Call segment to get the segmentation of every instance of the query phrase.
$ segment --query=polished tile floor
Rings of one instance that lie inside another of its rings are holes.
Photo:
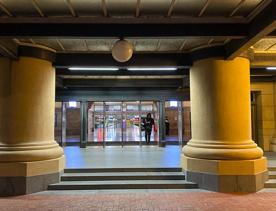
[[[178,146],[157,147],[159,146],[123,146],[125,147],[117,146],[107,146],[104,148],[101,146],[89,146],[86,148],[80,148],[77,146],[70,146],[64,147],[64,151],[66,158],[66,168],[113,168],[135,167],[139,168],[144,167],[180,167],[180,158],[182,147]]]

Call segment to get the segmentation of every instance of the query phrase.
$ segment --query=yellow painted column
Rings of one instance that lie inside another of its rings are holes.
[[[0,70],[0,74],[4,77],[5,85],[1,85],[0,90],[0,101],[4,101],[4,107],[0,107],[0,195],[14,195],[30,193],[45,190],[48,184],[54,183],[59,181],[59,175],[64,167],[64,158],[63,151],[54,140],[54,120],[55,98],[55,69],[53,68],[51,58],[55,54],[49,50],[39,47],[21,46],[19,50],[19,56],[18,60],[10,61],[10,65],[5,68]],[[0,68],[2,65],[0,60]]]
[[[249,192],[253,192],[263,188],[264,183],[267,178],[267,171],[266,160],[263,156],[263,151],[255,143],[251,137],[250,83],[250,68],[249,59],[239,57],[230,61],[219,59],[206,59],[195,62],[190,72],[191,112],[192,138],[183,149],[182,161],[183,166],[187,173],[187,180],[198,183],[200,187],[205,189],[223,192],[235,192],[240,191]]]

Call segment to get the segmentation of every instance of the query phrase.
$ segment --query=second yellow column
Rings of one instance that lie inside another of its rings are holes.
[[[218,191],[227,192],[244,191],[249,192],[253,192],[263,188],[267,173],[266,160],[263,156],[263,152],[254,142],[251,137],[250,91],[250,68],[248,59],[239,57],[231,61],[227,61],[220,59],[207,59],[195,62],[190,71],[191,109],[192,138],[183,149],[183,155],[182,159],[184,168],[187,172],[187,179],[194,182],[198,183],[201,188]]]

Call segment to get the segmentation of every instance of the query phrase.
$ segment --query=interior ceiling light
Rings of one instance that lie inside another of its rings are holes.
[[[265,69],[270,70],[276,70],[276,67],[268,67]]]
[[[119,62],[125,62],[129,60],[132,56],[133,52],[133,45],[129,42],[125,40],[119,40],[117,41],[116,41],[112,49],[112,55],[115,60]]]
[[[82,71],[80,70],[87,71],[114,71],[119,70],[119,68],[113,67],[70,67],[67,69],[72,70],[78,70]]]
[[[177,67],[129,67],[131,68],[127,68],[127,70],[132,71],[173,71],[177,70]]]

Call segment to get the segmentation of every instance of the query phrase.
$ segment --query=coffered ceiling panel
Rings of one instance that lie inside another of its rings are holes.
[[[85,42],[83,41],[85,40],[75,39],[61,39],[60,42],[64,47],[67,51],[86,51],[88,50]]]
[[[62,51],[64,50],[62,45],[58,39],[32,39],[32,40],[34,43],[46,46],[50,48],[52,48],[58,51]]]
[[[205,4],[206,0],[199,0],[195,1],[187,0],[177,0],[173,8],[172,16],[192,16],[198,16],[198,15],[203,7],[204,7],[204,2]]]
[[[243,2],[241,6],[237,11],[234,15],[241,16],[247,17],[257,6],[263,2],[267,1],[265,0],[266,1],[262,0],[247,0]]]
[[[180,51],[183,49],[180,49],[182,44],[185,40],[181,39],[160,39],[159,42],[158,51]]]
[[[262,51],[275,50],[276,38],[266,38],[262,39],[253,46],[254,50],[258,51]]]
[[[39,6],[43,12],[46,16],[71,16],[70,10],[65,0],[37,0],[37,2]]]
[[[111,49],[113,45],[116,40],[104,39],[86,39],[85,41],[89,50],[89,51],[93,51],[97,52],[102,51],[111,51]]]
[[[102,16],[103,14],[102,5],[102,1],[100,0],[92,0],[94,1],[88,0],[70,0],[71,4],[75,10],[76,14],[79,16]]]
[[[218,0],[211,0],[203,15],[206,16],[229,16],[235,8],[241,1],[242,0],[222,0],[224,1]]]
[[[170,5],[171,1],[169,0],[141,0],[140,7],[141,12],[141,16],[154,16],[158,15],[161,16],[165,16],[168,12]]]
[[[74,16],[77,17],[81,16],[100,17],[104,16],[109,17],[137,17],[141,16],[148,17],[152,17],[181,16],[185,17],[189,16],[194,17],[203,16],[201,17],[218,16],[228,17],[231,16],[239,16],[246,17],[261,3],[267,2],[271,0],[174,0],[98,0],[0,0],[0,16],[27,17],[70,17]]]
[[[31,0],[22,0],[18,1],[12,0],[2,0],[1,2],[4,6],[8,12],[15,16],[37,16],[39,15],[36,10]]]
[[[187,41],[183,49],[184,50],[189,51],[199,47],[207,45],[210,39],[211,38],[190,38],[192,39],[187,39]]]
[[[135,51],[155,51],[158,47],[158,39],[139,39],[135,41]]]
[[[129,1],[121,0],[106,0],[107,10],[109,15],[114,16],[134,16],[136,12],[137,0],[127,0]]]

